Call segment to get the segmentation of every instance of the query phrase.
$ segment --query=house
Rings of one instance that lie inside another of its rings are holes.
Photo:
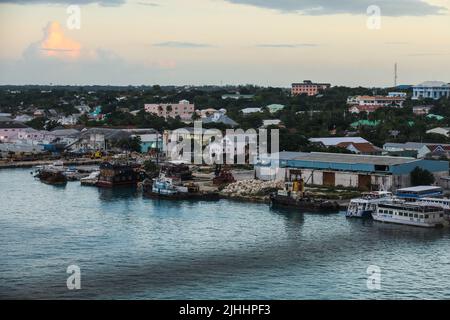
[[[81,115],[79,114],[71,114],[73,115],[63,116],[56,121],[62,125],[75,125],[77,124],[79,119]]]
[[[24,114],[22,115],[17,115],[14,119],[14,121],[22,122],[23,123],[28,122],[34,119],[34,117],[29,115]]]
[[[88,113],[92,110],[91,109],[88,105],[78,105],[80,106],[75,106],[75,109],[79,111],[79,113],[84,114]]]
[[[78,151],[101,150],[108,150],[113,148],[114,144],[121,140],[130,138],[132,134],[124,130],[119,129],[101,128],[90,128],[88,129],[84,129],[80,132],[77,140],[69,146],[71,151]]]
[[[380,121],[378,120],[372,120],[374,121],[368,120],[359,120],[357,121],[352,123],[350,126],[355,129],[362,127],[375,127],[379,125],[380,123]]]
[[[422,105],[418,106],[414,106],[413,109],[413,113],[418,116],[425,115],[429,114],[429,113],[434,106],[430,105]]]
[[[385,154],[392,155],[401,155],[399,156],[405,155],[412,156],[418,158],[424,158],[432,151],[428,148],[426,143],[409,142],[403,143],[394,143],[388,142],[383,145],[383,150]]]
[[[262,112],[262,108],[245,108],[240,111],[245,115],[251,114],[254,113],[260,113]]]
[[[382,153],[382,149],[377,147],[370,143],[362,143],[346,142],[342,142],[338,144],[337,143],[337,147],[343,148],[348,150],[352,152],[352,153],[364,155],[381,155]]]
[[[298,95],[305,94],[309,96],[314,96],[318,94],[322,91],[329,89],[331,86],[331,84],[325,83],[313,83],[312,81],[308,80],[304,80],[303,83],[292,83],[291,94],[294,96]]]
[[[356,105],[349,107],[348,111],[353,114],[367,113],[368,114],[372,113],[381,108],[382,108],[382,106],[370,105],[365,105],[361,106],[359,105]]]
[[[273,114],[283,110],[285,109],[285,106],[280,104],[272,104],[265,107],[269,110],[269,112]]]
[[[439,127],[431,129],[425,132],[428,134],[438,134],[443,135],[447,137],[450,137],[450,128],[448,127]]]
[[[379,190],[383,188],[394,191],[399,188],[411,186],[410,173],[417,167],[430,171],[435,177],[436,181],[440,183],[440,178],[448,176],[449,161],[442,161],[419,159],[408,157],[373,156],[350,154],[321,153],[315,152],[309,153],[295,152],[283,152],[260,157],[255,165],[255,174],[257,178],[264,180],[290,181],[292,176],[302,177],[306,185],[315,185],[333,187],[349,187],[361,190]]]
[[[249,100],[254,98],[254,95],[252,94],[241,94],[238,92],[234,94],[226,94],[222,95],[222,99],[225,100],[229,99],[240,100]]]
[[[231,127],[235,127],[238,126],[238,123],[226,115],[220,112],[217,112],[202,120],[202,123],[207,124],[215,123],[218,124],[218,123],[226,125]]]
[[[272,126],[280,127],[282,125],[282,121],[278,119],[271,119],[267,120],[263,120],[263,124],[262,127],[265,128]]]
[[[390,97],[398,97],[405,98],[406,100],[407,96],[407,93],[403,92],[389,92],[387,96]]]
[[[366,96],[361,96],[349,97],[347,100],[347,104],[351,105],[351,106],[355,105],[360,106],[368,106],[389,107],[397,107],[401,108],[406,98],[401,96],[382,96],[378,95],[374,96],[370,96],[364,95]]]
[[[127,129],[123,130],[132,134],[132,137],[139,137],[141,142],[141,152],[144,153],[159,151],[163,151],[163,136],[159,132],[154,129]]]
[[[206,108],[208,109],[197,110],[195,111],[198,116],[202,118],[206,118],[214,114],[219,112],[225,114],[226,114],[226,109],[222,109],[218,110],[213,108]]]
[[[186,100],[182,100],[177,103],[161,104],[145,104],[144,108],[146,112],[151,113],[159,117],[170,118],[174,118],[179,117],[183,121],[191,121],[195,110],[195,105]]]
[[[440,81],[427,81],[413,87],[413,95],[411,99],[416,100],[427,98],[437,100],[444,97],[450,98],[450,84]]]
[[[311,138],[308,140],[312,143],[320,144],[326,147],[335,147],[342,143],[371,143],[365,139],[361,137],[327,137],[325,138]]]
[[[444,120],[444,117],[440,115],[432,114],[428,114],[426,117],[427,119],[440,121]]]

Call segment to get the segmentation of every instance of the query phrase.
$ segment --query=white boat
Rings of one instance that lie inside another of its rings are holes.
[[[97,181],[98,182],[100,174],[100,171],[94,171],[88,176],[80,179],[81,186],[82,185],[96,185]]]
[[[346,213],[346,217],[368,218],[372,218],[372,214],[376,209],[376,204],[390,202],[393,200],[393,193],[386,191],[375,191],[373,192],[364,193],[361,198],[356,198],[351,200],[348,208]]]
[[[376,209],[372,214],[373,219],[377,221],[391,223],[430,228],[443,226],[447,224],[445,217],[444,211],[442,208],[435,206],[430,206],[417,203],[405,202],[393,202],[389,203],[382,203],[378,204]]]

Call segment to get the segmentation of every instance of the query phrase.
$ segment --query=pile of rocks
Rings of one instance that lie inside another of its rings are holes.
[[[229,196],[235,196],[239,197],[248,196],[265,196],[274,191],[283,188],[283,182],[268,181],[252,180],[243,180],[230,184],[223,189],[221,192]]]

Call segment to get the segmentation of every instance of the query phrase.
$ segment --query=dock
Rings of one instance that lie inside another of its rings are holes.
[[[26,161],[8,162],[0,163],[0,169],[23,168],[31,168],[37,166],[42,166],[54,164],[55,160],[39,160],[37,161]],[[63,160],[64,166],[79,166],[98,165],[104,161],[100,159],[75,159],[71,160]]]

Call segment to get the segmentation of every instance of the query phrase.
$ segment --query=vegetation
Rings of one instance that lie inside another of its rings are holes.
[[[410,174],[411,181],[411,185],[413,186],[426,185],[430,185],[434,183],[435,181],[434,175],[429,171],[425,169],[422,169],[418,167],[416,167]]]

